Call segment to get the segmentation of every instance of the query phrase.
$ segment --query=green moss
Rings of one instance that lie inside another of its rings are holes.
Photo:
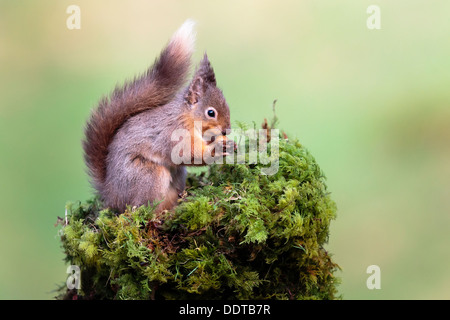
[[[333,274],[339,268],[323,246],[328,241],[330,222],[336,218],[336,207],[327,191],[324,175],[313,157],[299,142],[280,139],[279,148],[279,168],[275,175],[262,175],[260,164],[211,165],[207,172],[200,175],[189,175],[187,192],[176,208],[156,217],[151,206],[130,209],[119,215],[102,209],[100,201],[93,199],[86,203],[68,204],[68,220],[61,222],[61,242],[68,263],[80,266],[82,273],[82,288],[78,293],[64,289],[60,298],[158,299],[338,299],[336,287],[339,281]]]

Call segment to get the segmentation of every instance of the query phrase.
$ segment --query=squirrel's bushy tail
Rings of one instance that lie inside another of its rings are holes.
[[[195,35],[193,31],[194,22],[188,19],[172,37],[169,43],[146,73],[121,87],[117,87],[110,96],[102,99],[99,103],[98,108],[93,111],[85,129],[85,138],[83,142],[84,156],[94,187],[100,191],[106,176],[106,160],[108,153],[108,147],[117,131],[127,119],[143,111],[163,105],[172,100],[184,83],[189,72],[191,57],[194,47]]]

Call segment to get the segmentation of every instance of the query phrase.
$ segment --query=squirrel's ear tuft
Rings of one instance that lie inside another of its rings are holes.
[[[214,71],[212,67],[211,66],[210,62],[206,53],[205,53],[203,58],[201,62],[200,63],[199,68],[196,74],[197,75],[202,78],[205,83],[208,83],[215,86],[216,84],[216,80]]]
[[[188,91],[185,98],[189,105],[193,105],[197,103],[206,91],[208,85],[216,86],[216,81],[214,71],[212,67],[206,54],[206,52],[204,56],[200,63],[198,68],[190,85],[189,86]]]

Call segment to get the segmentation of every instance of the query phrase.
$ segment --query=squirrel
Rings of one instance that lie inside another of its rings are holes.
[[[186,165],[206,165],[204,155],[221,156],[229,155],[235,143],[226,137],[230,130],[230,110],[222,92],[217,85],[214,71],[205,52],[204,56],[187,86],[186,82],[190,68],[195,38],[193,21],[187,20],[174,34],[155,62],[146,72],[121,86],[117,86],[109,96],[101,99],[96,109],[93,110],[85,128],[85,137],[83,141],[84,157],[91,183],[96,190],[104,206],[123,213],[128,206],[155,205],[157,212],[173,209],[185,188],[187,172]],[[189,163],[176,164],[172,159],[172,150],[178,141],[172,141],[173,131],[182,129],[189,133]],[[215,133],[206,140],[203,134],[207,131]]]

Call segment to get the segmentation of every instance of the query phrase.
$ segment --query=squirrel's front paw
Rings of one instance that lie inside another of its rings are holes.
[[[227,156],[233,154],[236,147],[235,143],[233,140],[229,139],[225,136],[220,136],[215,138],[213,142],[208,145],[207,149],[208,149],[206,153],[204,155],[205,158],[210,158],[210,157],[216,160],[221,157]]]
[[[224,139],[223,151],[224,155],[229,155],[233,154],[236,150],[237,148],[236,144],[233,140],[226,138],[226,142]]]
[[[219,146],[220,146],[218,149],[221,147],[221,155],[224,156],[233,154],[236,149],[236,145],[234,141],[230,139],[225,136],[220,136],[215,140],[215,144]]]

